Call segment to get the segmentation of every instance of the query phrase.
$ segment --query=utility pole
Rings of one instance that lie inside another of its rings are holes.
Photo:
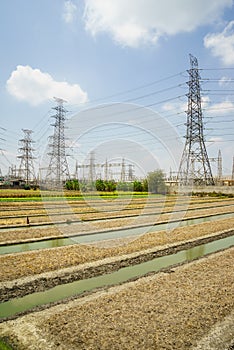
[[[172,181],[172,168],[170,167],[169,180]]]
[[[134,165],[130,164],[128,166],[128,179],[129,181],[133,181],[134,176],[133,175],[133,166]]]
[[[232,180],[234,180],[234,157],[233,157],[232,170]]]
[[[190,54],[190,63],[191,67],[188,71],[189,75],[189,80],[187,83],[189,87],[189,93],[187,94],[188,100],[187,121],[186,125],[187,125],[186,139],[178,173],[178,181],[180,185],[214,185],[214,182],[204,140],[203,129],[203,120],[201,104],[200,85],[200,78],[197,58]]]
[[[121,167],[121,181],[124,182],[125,182],[126,178],[125,164],[125,160],[123,157]]]
[[[9,166],[8,174],[9,178],[14,179],[12,178],[16,179],[17,175],[16,165],[11,164],[13,165]],[[18,170],[18,174],[19,176],[19,172]]]
[[[95,189],[94,188],[94,183],[93,183],[95,179],[95,165],[94,154],[93,150],[90,154],[90,158],[89,171],[89,181],[91,186],[91,190]]]
[[[24,138],[20,140],[19,141],[21,147],[19,148],[19,152],[22,154],[17,157],[21,159],[18,176],[23,179],[24,179],[27,185],[31,181],[36,181],[35,173],[34,169],[33,160],[34,159],[36,158],[33,156],[34,147],[33,149],[32,145],[34,142],[32,139],[31,135],[34,131],[27,129],[22,129],[22,130],[24,134]]]
[[[218,170],[217,173],[218,171],[217,177],[219,182],[222,178],[222,157],[221,152],[219,149],[217,161]]]
[[[78,179],[79,174],[78,171],[78,163],[76,160],[75,168],[75,172],[74,176],[77,181]]]
[[[48,154],[50,156],[50,160],[46,176],[46,180],[54,183],[55,187],[62,185],[64,181],[70,178],[68,165],[66,157],[65,135],[64,131],[65,129],[65,125],[66,116],[65,118],[66,111],[62,104],[67,101],[59,98],[54,98],[57,103],[57,106],[52,108],[56,111],[56,114],[52,116],[55,120],[54,124],[50,124],[54,127],[54,132],[53,136],[50,136],[50,145],[49,143],[50,151]]]
[[[108,179],[108,164],[107,159],[106,159],[104,167],[104,180],[107,181]]]

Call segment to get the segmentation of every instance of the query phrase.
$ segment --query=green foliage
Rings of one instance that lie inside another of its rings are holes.
[[[0,350],[12,350],[12,347],[7,343],[8,342],[4,340],[6,339],[0,339]]]
[[[142,191],[144,192],[148,192],[148,182],[147,178],[143,180],[142,183]]]
[[[73,180],[73,190],[78,191],[79,191],[80,187],[79,189],[79,184],[78,180],[74,179],[76,180]]]
[[[97,191],[103,192],[106,191],[106,186],[104,180],[100,179],[99,179],[97,180],[96,181],[96,187]]]
[[[143,186],[142,182],[135,180],[133,183],[133,188],[134,192],[142,192],[143,190]]]
[[[164,174],[162,170],[159,169],[152,172],[149,172],[147,177],[148,187],[149,192],[157,194],[165,194],[166,192],[166,187],[164,179]]]
[[[194,196],[201,197],[207,197],[224,198],[234,198],[234,194],[230,193],[224,194],[226,193],[211,191],[213,192],[192,192],[193,197]]]
[[[97,179],[95,184],[97,192],[112,192],[116,191],[127,192],[131,193],[134,192],[140,193],[144,192],[148,192],[148,182],[146,178],[142,181],[140,181],[136,180],[132,182],[120,182],[116,183],[114,180],[110,180],[106,181],[101,179]]]
[[[80,191],[78,190],[80,189],[78,180],[74,179],[75,180],[68,180],[65,185],[65,188],[68,190]]]
[[[133,184],[130,182],[118,182],[117,187],[117,189],[118,191],[131,192],[133,191]]]
[[[116,182],[113,180],[107,180],[109,181],[105,180],[100,179],[96,180],[96,187],[97,191],[102,192],[114,192],[116,189]]]
[[[113,180],[107,180],[109,181],[105,181],[105,191],[112,192],[116,191],[116,182]]]
[[[67,180],[65,186],[67,190],[72,190],[72,181],[69,180],[68,182]]]

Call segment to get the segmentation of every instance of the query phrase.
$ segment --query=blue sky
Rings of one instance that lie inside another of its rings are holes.
[[[35,163],[37,168],[49,135],[53,133],[50,123],[51,109],[54,105],[53,96],[64,98],[67,102],[68,118],[77,117],[77,139],[80,132],[79,125],[83,123],[79,111],[102,103],[125,102],[136,103],[143,108],[152,104],[152,109],[166,119],[181,137],[182,143],[185,132],[186,113],[182,113],[186,108],[187,81],[188,77],[186,70],[189,69],[189,52],[198,58],[202,78],[210,80],[202,81],[205,131],[209,156],[215,158],[220,148],[223,156],[223,172],[231,175],[234,133],[234,98],[233,94],[234,66],[234,9],[232,0],[163,0],[68,0],[39,1],[23,0],[5,0],[1,3],[0,20],[0,37],[1,43],[0,68],[0,90],[1,112],[0,133],[0,145],[1,150],[0,159],[2,172],[6,173],[10,164],[18,164],[17,157],[18,140],[22,137],[21,129],[33,129],[37,159]],[[168,172],[170,167],[177,167],[166,157],[159,165]],[[156,126],[150,125],[142,116],[141,126],[151,129]],[[102,156],[97,153],[96,157],[101,161],[106,157],[105,152],[102,148]],[[105,130],[100,128],[100,139],[105,140]],[[119,156],[132,157],[122,149]],[[217,167],[215,163],[211,165],[215,176]],[[72,158],[82,157],[78,150]],[[145,166],[147,170],[151,170],[150,161]],[[109,123],[117,121],[110,117]],[[144,144],[139,137],[136,142]],[[152,146],[149,151],[156,152]],[[89,119],[95,117],[89,113]],[[125,122],[133,117],[128,116]]]

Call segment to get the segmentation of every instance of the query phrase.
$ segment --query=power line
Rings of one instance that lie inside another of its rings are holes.
[[[143,99],[147,97],[153,96],[160,93],[172,90],[173,89],[183,86],[186,83],[180,83],[182,84],[178,84],[174,86],[170,87],[155,91],[152,92],[144,95],[138,96],[138,97],[125,100],[124,102],[130,102],[135,101],[141,99]]]
[[[90,101],[92,103],[98,102],[102,100],[106,100],[110,98],[116,97],[122,95],[123,95],[136,91],[152,86],[157,84],[171,79],[182,75],[185,71],[184,71],[177,73],[148,83],[144,84],[137,87],[121,91],[122,92],[118,92],[111,95],[106,95],[108,96],[98,98]],[[78,106],[76,105],[71,105],[74,106]]]
[[[209,71],[213,71],[228,70],[234,70],[234,67],[224,67],[220,68],[221,67],[217,68],[200,68],[197,70],[202,71],[200,70],[205,71],[203,70]]]
[[[222,77],[220,78],[201,78],[201,82],[219,82],[219,84],[222,80]],[[234,79],[230,78],[227,78],[227,81],[224,81],[224,85],[226,83],[229,83],[234,82]]]

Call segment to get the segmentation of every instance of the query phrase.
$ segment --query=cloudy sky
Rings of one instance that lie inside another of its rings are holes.
[[[223,158],[223,173],[231,174],[233,152],[234,128],[234,10],[233,0],[56,0],[52,1],[42,0],[7,0],[1,1],[0,22],[1,51],[0,60],[0,99],[1,103],[0,142],[0,168],[5,174],[11,164],[17,164],[18,140],[22,138],[21,129],[32,129],[37,164],[44,151],[48,136],[53,133],[50,116],[54,114],[52,108],[55,104],[54,97],[66,99],[67,116],[74,121],[72,139],[76,144],[76,151],[72,150],[73,159],[85,156],[86,150],[83,143],[89,142],[89,147],[98,148],[96,154],[97,161],[103,161],[107,156],[111,158],[110,147],[106,153],[102,143],[109,142],[111,132],[119,141],[122,131],[122,124],[130,123],[131,127],[124,129],[124,139],[130,143],[116,153],[116,145],[111,147],[116,157],[122,156],[130,159],[136,151],[132,142],[139,144],[150,153],[161,149],[159,144],[152,146],[152,140],[144,134],[133,140],[131,133],[139,133],[139,127],[147,131],[156,129],[157,119],[154,114],[159,115],[158,130],[163,128],[175,133],[183,144],[185,131],[187,92],[188,71],[190,67],[189,52],[198,58],[201,78],[204,123],[204,130],[209,157],[213,158],[212,167],[215,176],[217,171],[217,163],[215,159],[220,148]],[[107,103],[115,103],[132,104],[132,112],[127,114],[119,128],[110,128],[109,123],[120,123],[116,112],[108,110],[109,119],[104,118],[106,127],[97,129],[87,137],[80,138],[80,132],[87,134],[82,124],[85,118],[96,119],[102,126],[102,117],[85,111]],[[176,171],[176,166],[168,156],[163,157],[159,152],[156,157],[160,167]],[[164,132],[159,138],[166,148],[169,148]],[[135,106],[140,107],[141,113],[134,113]],[[98,141],[98,147],[94,143],[90,146],[91,140]],[[170,155],[178,164],[177,155]],[[132,131],[132,125],[137,125],[137,129]],[[151,170],[149,160],[147,167]]]

